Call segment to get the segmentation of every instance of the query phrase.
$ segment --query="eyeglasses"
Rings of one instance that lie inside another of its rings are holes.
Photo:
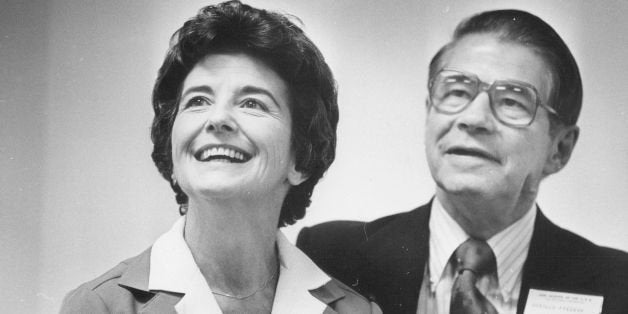
[[[492,113],[499,121],[507,125],[517,127],[524,127],[530,125],[533,121],[539,106],[545,108],[549,113],[558,116],[554,109],[542,103],[535,87],[527,83],[511,80],[498,80],[490,84],[481,81],[476,75],[450,69],[442,69],[429,82],[430,103],[437,111],[447,114],[454,114],[462,112],[481,92],[487,92]]]

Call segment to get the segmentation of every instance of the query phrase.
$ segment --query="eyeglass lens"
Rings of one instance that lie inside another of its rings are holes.
[[[492,111],[498,119],[507,124],[521,125],[525,125],[530,123],[534,117],[537,105],[537,98],[536,93],[531,87],[523,85],[517,82],[507,81],[497,81],[490,85],[481,82],[477,77],[473,77],[456,71],[441,71],[437,76],[432,83],[431,91],[432,103],[439,111],[452,114],[460,112],[482,91],[487,90],[490,98]]]

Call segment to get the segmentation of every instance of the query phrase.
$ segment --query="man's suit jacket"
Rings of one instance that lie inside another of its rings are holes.
[[[150,248],[139,255],[123,262],[101,276],[80,286],[65,297],[60,313],[176,313],[175,306],[182,298],[183,294],[160,291],[148,291],[148,285],[150,258]],[[328,305],[323,314],[344,313],[382,313],[378,306],[370,302],[339,281],[333,279],[325,285],[309,292],[322,302]]]
[[[301,230],[296,245],[314,260],[323,270],[377,302],[385,313],[416,313],[419,292],[423,278],[425,265],[429,255],[429,220],[431,204],[427,204],[412,211],[385,217],[368,223],[352,221],[338,221],[325,223]],[[628,253],[598,246],[583,238],[553,224],[538,210],[528,256],[524,265],[521,292],[516,313],[523,313],[530,288],[599,295],[604,297],[603,314],[628,314]]]

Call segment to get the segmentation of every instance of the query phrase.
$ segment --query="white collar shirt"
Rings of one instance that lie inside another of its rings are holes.
[[[534,205],[524,216],[508,227],[487,240],[496,257],[497,270],[496,275],[482,276],[475,285],[479,290],[493,305],[499,313],[515,313],[520,291],[523,266],[527,257],[536,217],[536,209]],[[429,294],[428,301],[429,307],[434,313],[445,314],[449,313],[452,286],[455,279],[455,273],[453,267],[449,261],[458,246],[470,238],[469,236],[446,211],[438,200],[434,197],[429,223],[430,238],[429,243],[429,259],[426,273],[429,277]]]
[[[177,220],[170,230],[158,238],[151,250],[149,280],[148,289],[152,291],[165,291],[185,294],[175,306],[177,313],[222,313],[210,288],[200,271],[183,236],[185,221],[185,216]],[[280,266],[272,313],[323,313],[327,305],[313,296],[309,291],[324,285],[332,279],[321,270],[302,252],[288,241],[281,231],[277,231],[277,244]]]

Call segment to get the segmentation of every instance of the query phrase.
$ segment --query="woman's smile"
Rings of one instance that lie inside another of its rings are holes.
[[[236,147],[228,145],[206,145],[198,150],[194,155],[197,160],[203,162],[217,161],[218,162],[241,163],[246,162],[251,159],[251,154]]]

